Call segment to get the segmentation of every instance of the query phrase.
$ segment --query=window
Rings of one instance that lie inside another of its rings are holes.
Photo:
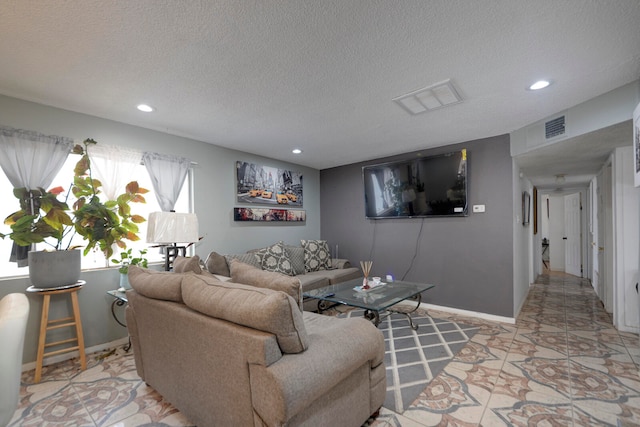
[[[149,193],[145,194],[146,203],[133,203],[131,211],[148,219],[150,213],[161,210],[156,199],[150,177],[144,165],[136,165],[131,180],[136,180],[141,187],[148,189]],[[0,171],[0,193],[5,201],[0,206],[0,231],[7,233],[11,230],[4,223],[4,219],[9,215],[19,209],[18,200],[13,195],[13,188],[6,176]],[[4,240],[0,239],[0,277],[6,277],[28,275],[28,268],[18,268],[16,263],[9,262],[13,241],[7,236]],[[133,248],[134,255],[138,255],[137,250],[142,249],[148,249],[146,257],[150,262],[163,260],[163,256],[159,249],[153,249],[146,241],[147,223],[139,224],[139,242],[132,242],[125,240],[128,248]],[[58,197],[64,198],[73,180],[74,168],[79,158],[76,154],[70,154],[64,166],[52,183],[51,187],[63,186],[66,192]],[[103,252],[96,249],[82,259],[82,269],[102,268],[116,265],[105,259]],[[175,206],[176,212],[191,212],[189,194],[189,177],[187,177]],[[72,244],[84,246],[86,242],[77,236]],[[37,245],[38,250],[45,249],[49,245],[42,243]],[[120,252],[117,248],[114,252],[114,257]],[[104,200],[103,195],[100,200]]]

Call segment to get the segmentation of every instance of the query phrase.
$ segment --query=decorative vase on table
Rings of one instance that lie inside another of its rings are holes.
[[[128,273],[120,273],[120,288],[125,289],[131,289],[131,285],[130,285],[128,277]]]
[[[51,288],[60,286],[71,285],[77,282],[80,276],[81,268],[81,254],[80,250],[61,250],[57,251],[30,251],[28,255],[30,284],[37,288]]]

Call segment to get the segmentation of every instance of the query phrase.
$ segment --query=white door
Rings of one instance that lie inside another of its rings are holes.
[[[599,193],[597,189],[598,183],[598,179],[596,176],[592,181],[590,185],[591,197],[591,217],[590,221],[591,227],[590,239],[591,238],[590,248],[592,252],[592,285],[596,293],[599,297],[599,261],[598,238],[598,219]]]
[[[565,272],[580,277],[582,276],[581,243],[581,224],[580,220],[581,216],[581,193],[575,193],[564,197],[564,222],[565,258]]]
[[[599,290],[598,294],[604,305],[606,312],[613,313],[613,264],[611,246],[610,246],[613,233],[612,208],[612,171],[610,163],[603,168],[602,173],[598,177],[598,255],[598,262],[599,276],[598,280]]]

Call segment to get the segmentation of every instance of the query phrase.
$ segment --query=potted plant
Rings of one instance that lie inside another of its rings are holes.
[[[99,196],[102,183],[92,177],[88,150],[89,146],[97,143],[92,138],[84,141],[85,149],[76,145],[82,155],[75,168],[75,174],[72,192],[77,199],[73,205],[74,224],[75,232],[82,236],[88,243],[85,247],[84,254],[88,254],[91,249],[97,246],[109,259],[113,254],[114,244],[123,249],[127,248],[124,240],[139,241],[137,224],[144,222],[144,218],[139,215],[132,214],[130,203],[147,203],[143,196],[149,190],[139,187],[137,181],[132,181],[126,185],[125,192],[117,196],[116,200],[101,201]]]
[[[128,270],[130,265],[138,265],[144,268],[148,268],[148,261],[145,256],[147,252],[147,249],[139,250],[139,256],[135,258],[132,254],[132,249],[130,248],[120,253],[120,259],[116,258],[111,259],[111,262],[121,265],[118,269],[120,273],[120,288],[129,289],[130,285],[128,279]]]
[[[142,216],[131,214],[130,203],[145,203],[142,194],[149,192],[133,181],[128,184],[124,193],[115,200],[102,202],[99,197],[102,182],[92,177],[88,147],[97,143],[92,139],[88,139],[83,142],[84,147],[77,144],[72,153],[82,155],[75,167],[74,180],[69,190],[77,199],[70,208],[67,202],[68,194],[63,202],[57,198],[63,191],[62,187],[56,187],[47,191],[42,188],[29,191],[23,188],[14,190],[14,195],[19,199],[20,210],[8,216],[5,220],[5,224],[11,226],[11,234],[0,234],[1,239],[8,236],[19,246],[27,246],[43,242],[51,246],[52,251],[29,251],[29,272],[32,285],[39,287],[53,287],[76,282],[80,275],[80,251],[76,250],[78,246],[70,246],[71,238],[77,233],[87,241],[84,251],[85,256],[93,247],[98,247],[105,255],[107,259],[112,256],[115,244],[121,248],[127,248],[124,240],[139,241],[137,224],[146,221]]]

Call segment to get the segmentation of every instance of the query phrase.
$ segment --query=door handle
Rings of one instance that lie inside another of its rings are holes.
[[[563,240],[567,240],[567,237],[563,237]]]

